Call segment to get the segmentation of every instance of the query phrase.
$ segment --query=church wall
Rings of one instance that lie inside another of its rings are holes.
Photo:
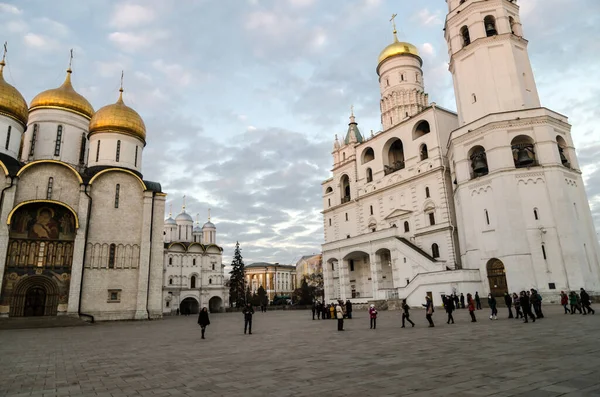
[[[144,143],[135,137],[118,133],[103,132],[92,134],[90,138],[90,149],[89,153],[88,166],[93,166],[100,165],[107,166],[122,167],[138,171],[142,170],[142,155]],[[120,141],[120,149],[119,162],[116,158],[118,141]],[[136,156],[136,147],[137,149],[137,159]],[[100,141],[100,146],[97,145]],[[98,154],[98,147],[100,150]]]
[[[89,123],[89,119],[68,111],[57,109],[37,109],[29,114],[28,127],[23,142],[22,161],[48,159],[58,160],[63,161],[77,168],[83,165],[80,161],[80,155],[82,139],[86,139],[86,149],[87,147],[87,135]],[[59,156],[55,156],[55,148],[57,136],[58,125],[62,125],[62,139]],[[38,126],[33,156],[30,156],[31,141],[36,123]],[[84,156],[84,164],[88,157]]]
[[[18,160],[21,139],[24,129],[22,125],[14,119],[0,115],[0,153],[3,153]],[[10,139],[7,141],[9,129],[10,129]],[[8,142],[8,145],[5,144]]]
[[[162,289],[163,283],[164,247],[163,240],[164,218],[165,203],[166,195],[156,193],[153,198],[154,202],[151,237],[152,239],[151,244],[150,271],[149,275],[150,279],[149,283],[148,308],[150,318],[159,318],[162,314]]]

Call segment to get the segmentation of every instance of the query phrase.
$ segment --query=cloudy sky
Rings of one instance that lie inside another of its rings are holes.
[[[425,84],[431,101],[455,110],[446,48],[441,29],[447,8],[444,0],[84,0],[5,0],[0,5],[0,39],[9,41],[8,65],[4,77],[30,101],[38,92],[62,84],[71,47],[75,52],[73,81],[76,89],[88,98],[96,109],[116,100],[121,70],[125,71],[125,101],[143,116],[149,132],[144,155],[144,178],[161,182],[176,215],[181,209],[183,194],[187,195],[187,212],[197,214],[204,223],[209,206],[218,229],[218,240],[225,248],[225,262],[229,261],[236,240],[240,241],[246,262],[261,261],[292,263],[301,255],[319,252],[323,237],[319,183],[330,175],[333,135],[345,133],[352,103],[362,132],[379,131],[379,91],[376,72],[378,54],[392,39],[389,17],[396,12],[400,38],[418,46],[424,61]],[[520,0],[524,29],[543,105],[570,117],[598,228],[600,224],[600,137],[596,129],[600,114],[600,42],[595,32],[600,23],[600,0]]]

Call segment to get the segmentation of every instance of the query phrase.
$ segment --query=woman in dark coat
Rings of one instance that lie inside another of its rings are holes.
[[[210,323],[207,307],[203,307],[199,314],[198,323],[201,327],[202,337],[200,338],[205,339],[205,332],[206,328]]]

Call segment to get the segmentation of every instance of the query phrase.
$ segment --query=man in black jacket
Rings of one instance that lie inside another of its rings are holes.
[[[585,288],[580,288],[580,292],[581,306],[582,304],[584,314],[585,314],[587,310],[587,313],[595,314],[595,311],[590,307],[591,303],[589,295],[584,289]]]
[[[351,300],[347,300],[345,304],[346,310],[346,316],[348,319],[352,319],[352,303],[349,301]]]
[[[524,319],[524,323],[528,323],[528,316],[532,317],[532,322],[535,322],[535,317],[531,311],[529,296],[524,292],[526,291],[521,291],[520,294],[520,299],[519,297],[521,307],[523,312]]]
[[[248,303],[242,312],[244,315],[244,335],[248,331],[249,334],[252,334],[252,317],[254,313],[254,309],[250,303]]]
[[[504,296],[504,300],[509,312],[509,317],[507,318],[514,318],[512,310],[512,299],[508,292],[505,292]]]
[[[463,293],[461,293],[460,296],[460,302],[461,306],[460,306],[463,310],[465,307],[465,298]]]

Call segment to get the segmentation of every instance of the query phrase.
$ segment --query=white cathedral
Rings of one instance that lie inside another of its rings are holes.
[[[379,77],[382,131],[367,138],[361,135],[353,113],[345,138],[340,141],[336,138],[333,151],[333,177],[323,182],[324,229],[323,262],[326,301],[348,299],[355,302],[406,299],[410,305],[421,305],[425,295],[432,296],[436,304],[441,304],[441,295],[455,293],[500,294],[534,288],[553,301],[562,290],[579,290],[582,286],[592,294],[600,294],[600,251],[567,117],[541,106],[528,54],[516,0],[447,0],[449,10],[444,30],[450,58],[449,70],[452,74],[458,113],[450,111],[431,103],[425,91],[422,61],[415,45],[398,41],[394,28],[394,41],[381,52],[376,70]]]

